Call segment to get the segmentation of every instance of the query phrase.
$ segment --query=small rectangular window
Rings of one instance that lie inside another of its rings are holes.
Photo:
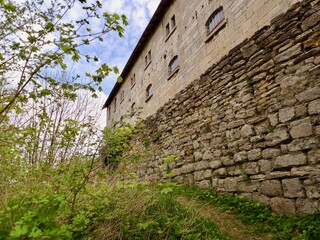
[[[169,22],[166,26],[166,35],[167,37],[170,33],[170,27]]]
[[[149,50],[148,55],[148,62],[151,62],[151,50]]]
[[[149,57],[145,56],[145,64],[147,67],[148,63],[148,58]]]
[[[114,105],[113,103],[114,107],[114,112],[116,112],[116,97],[114,100]]]
[[[175,28],[176,25],[175,16],[174,14],[171,19],[171,30]]]
[[[124,100],[124,90],[122,90],[122,92],[120,94],[120,102],[121,104]]]
[[[134,73],[131,77],[131,86],[132,88],[135,84],[135,75]]]

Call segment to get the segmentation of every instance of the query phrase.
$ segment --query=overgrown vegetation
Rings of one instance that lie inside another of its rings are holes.
[[[254,224],[258,231],[268,233],[272,232],[275,239],[287,240],[292,239],[296,240],[301,239],[308,239],[313,240],[320,239],[320,212],[304,216],[296,216],[296,215],[287,217],[278,215],[272,212],[270,208],[259,203],[253,202],[231,195],[221,195],[212,190],[206,190],[193,187],[182,187],[177,189],[177,193],[187,196],[191,199],[197,199],[210,204],[218,206],[223,211],[234,213],[239,218],[245,223],[250,224]]]
[[[84,85],[78,81],[79,76],[71,77],[64,72],[60,74],[47,74],[43,69],[66,70],[67,65],[65,60],[68,55],[75,63],[82,57],[88,61],[99,62],[98,57],[84,55],[79,47],[87,45],[96,39],[102,41],[102,36],[112,30],[123,36],[123,25],[127,24],[125,16],[98,12],[103,7],[99,1],[89,4],[84,0],[53,1],[29,0],[24,3],[12,1],[0,0],[1,23],[0,52],[0,239],[175,239],[231,239],[220,232],[212,219],[199,216],[196,207],[183,205],[176,199],[181,195],[196,199],[210,205],[217,205],[224,211],[232,212],[241,218],[244,222],[255,225],[259,231],[273,232],[277,239],[320,239],[320,217],[319,213],[303,217],[281,217],[272,213],[269,208],[228,195],[222,196],[212,191],[168,183],[153,184],[121,181],[131,176],[130,163],[138,163],[143,158],[162,155],[152,148],[152,141],[156,143],[161,139],[161,133],[156,133],[153,141],[146,135],[143,123],[139,118],[134,127],[126,123],[114,131],[107,129],[101,135],[96,122],[96,114],[91,110],[97,108],[87,96],[89,91],[96,95],[95,91],[104,77],[112,71],[118,74],[118,69],[109,67],[103,63],[95,74],[85,74],[92,80]],[[171,173],[168,165],[179,159],[174,154],[162,159],[162,163],[159,167],[159,174],[170,177]],[[85,14],[73,24],[63,19],[76,4]],[[89,26],[93,19],[103,19],[102,28],[94,33]],[[137,153],[133,151],[131,142],[140,143],[141,151]],[[252,85],[252,79],[247,78],[248,85]],[[118,171],[112,171],[121,165]]]

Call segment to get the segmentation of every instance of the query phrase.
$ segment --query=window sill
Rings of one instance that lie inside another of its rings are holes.
[[[222,22],[213,30],[208,34],[206,39],[205,42],[206,43],[213,39],[216,35],[217,36],[218,33],[226,27],[228,20],[227,18],[226,20]]]
[[[146,65],[144,70],[146,70],[148,68],[152,61],[149,61],[147,65]]]
[[[167,41],[176,29],[176,25],[172,30],[167,36],[165,40],[166,43]]]
[[[178,67],[171,73],[167,79],[168,80],[169,80],[174,77],[179,70],[180,68],[180,66]]]
[[[149,96],[148,96],[146,100],[144,101],[147,102],[152,98],[153,94]]]

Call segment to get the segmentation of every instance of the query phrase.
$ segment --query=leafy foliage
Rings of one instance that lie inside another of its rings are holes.
[[[260,232],[271,232],[275,234],[275,239],[284,240],[292,239],[297,240],[307,239],[309,240],[320,239],[320,212],[304,216],[297,216],[295,215],[287,217],[278,215],[272,212],[270,208],[259,203],[253,202],[231,195],[221,195],[212,190],[206,190],[193,187],[181,187],[183,188],[178,188],[176,192],[187,196],[190,198],[195,198],[218,206],[224,211],[235,213],[240,219],[246,223],[253,224],[257,226]]]
[[[29,88],[32,84],[36,86],[40,83],[40,79],[50,86],[57,86],[74,91],[78,89],[87,89],[94,93],[96,89],[105,77],[111,72],[118,74],[119,70],[115,67],[110,67],[104,63],[97,69],[95,73],[84,74],[92,80],[81,85],[77,80],[80,76],[75,76],[72,82],[63,83],[56,79],[43,75],[45,69],[58,69],[66,70],[68,61],[78,62],[82,59],[88,62],[99,62],[98,56],[92,56],[84,52],[84,47],[90,44],[94,41],[103,41],[103,36],[110,31],[116,31],[121,38],[123,36],[124,28],[128,23],[126,17],[117,14],[101,13],[102,5],[98,0],[90,3],[85,0],[60,0],[54,1],[32,0],[26,0],[24,1],[2,1],[0,5],[0,67],[0,83],[5,81],[10,84],[11,92],[3,97],[0,107],[0,123],[3,122],[10,109],[15,108],[20,104],[25,103],[27,98],[34,98],[38,95]],[[70,14],[76,7],[80,17],[71,21]],[[50,89],[43,89],[39,94],[42,96],[50,95]],[[25,99],[22,101],[21,94]],[[70,97],[75,97],[71,93]],[[100,22],[100,28],[97,22]],[[91,23],[95,23],[94,27]]]

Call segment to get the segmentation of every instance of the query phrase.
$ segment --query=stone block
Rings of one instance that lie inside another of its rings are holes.
[[[286,128],[283,128],[285,127],[274,130],[273,132],[269,133],[265,136],[266,144],[268,146],[273,147],[280,144],[284,143],[290,140],[290,136]]]
[[[211,152],[207,151],[203,154],[203,160],[212,160],[213,158],[213,154],[212,156]]]
[[[251,195],[251,199],[256,202],[258,202],[265,205],[270,205],[270,197],[268,197],[262,194],[255,192],[254,191]]]
[[[194,184],[194,179],[193,174],[187,174],[185,179],[187,184]]]
[[[199,161],[201,162],[197,162],[194,164],[194,168],[196,171],[205,169],[209,168],[209,162],[207,161]]]
[[[197,161],[202,160],[202,158],[203,154],[200,152],[194,152],[193,156],[194,154],[194,159]]]
[[[209,163],[209,167],[213,169],[217,169],[221,167],[222,166],[222,162],[219,160],[215,160],[210,162]]]
[[[305,116],[307,113],[307,108],[303,105],[305,104],[301,104],[297,106],[295,106],[295,111],[296,117],[298,117]]]
[[[183,183],[184,181],[183,177],[181,176],[177,176],[173,178],[173,180],[174,182]]]
[[[308,176],[314,171],[314,167],[312,166],[304,166],[300,167],[293,167],[291,170],[291,176],[296,177],[303,177]]]
[[[302,153],[291,153],[293,154],[281,155],[283,156],[278,156],[274,162],[274,167],[275,169],[292,167],[297,166],[301,166],[306,164],[307,163],[307,159],[305,155]]]
[[[197,182],[195,183],[198,187],[207,189],[210,188],[211,188],[211,184],[210,180],[204,180],[200,182]]]
[[[310,29],[318,23],[320,22],[320,14],[318,11],[309,16],[305,19],[303,21],[301,24],[301,27],[303,31],[309,30]]]
[[[314,100],[320,98],[320,86],[315,86],[317,87],[310,88],[294,96],[296,97],[298,101],[302,102],[306,102]]]
[[[271,207],[273,211],[279,214],[289,215],[297,213],[296,212],[295,204],[294,200],[283,198],[277,197],[273,197],[275,198],[271,198],[270,203]]]
[[[246,174],[252,175],[260,173],[259,166],[260,165],[256,162],[246,162],[248,163],[244,163],[242,166],[243,169]]]
[[[270,160],[261,160],[259,161],[258,161],[260,169],[261,172],[263,173],[267,173],[272,171],[272,164]]]
[[[214,177],[214,178],[211,179],[212,188],[216,189],[218,185],[218,181],[219,179]]]
[[[318,100],[315,100],[309,103],[308,108],[308,113],[311,115],[315,114],[319,114],[320,112],[320,99],[316,99]]]
[[[257,191],[260,186],[260,182],[258,181],[243,181],[238,183],[238,190],[241,192],[253,192]]]
[[[258,174],[256,175],[252,175],[250,176],[250,180],[253,180],[262,181],[266,180],[266,175],[262,174]]]
[[[274,114],[272,114],[268,115],[268,120],[269,118],[270,125],[275,126],[279,123],[279,121],[278,114],[276,113]]]
[[[259,147],[258,149],[254,149],[250,151],[247,153],[248,159],[250,161],[254,161],[260,159],[261,159],[261,150]]]
[[[298,198],[296,201],[296,209],[298,214],[310,214],[315,212],[319,210],[320,210],[320,208],[319,201],[317,200],[312,199],[308,199]]]
[[[257,126],[256,124],[254,128],[257,135],[263,134],[267,132],[268,132],[268,131],[270,124],[268,120],[264,121],[263,121],[257,124]]]
[[[287,60],[296,56],[297,56],[302,53],[302,50],[301,43],[299,43],[295,45],[286,50],[279,54],[274,58],[275,63],[279,63]]]
[[[194,141],[193,143],[193,147],[195,150],[199,148],[200,146],[200,145],[198,141]]]
[[[255,134],[254,130],[251,125],[245,124],[247,125],[244,125],[241,129],[241,136],[244,137],[249,137],[254,135]]]
[[[182,166],[181,169],[181,173],[184,173],[182,174],[193,172],[195,170],[194,165],[195,164],[186,164]]]
[[[318,148],[316,147],[319,146],[320,140],[318,137],[312,137],[308,138],[301,138],[293,140],[290,144],[287,145],[287,149],[291,152],[302,151],[302,150],[306,150],[314,148]]]
[[[236,153],[234,156],[234,162],[237,163],[245,162],[248,158],[247,156],[247,152],[245,151],[241,151],[243,152]]]
[[[241,168],[239,167],[241,166],[230,166],[232,167],[227,167],[227,171],[229,175],[234,176],[240,175],[242,172]]]
[[[316,185],[307,185],[306,187],[305,185],[306,194],[308,198],[312,198],[319,199],[320,197],[320,186]]]
[[[286,122],[294,118],[295,116],[295,109],[294,107],[290,107],[288,108],[280,109],[279,112],[279,121],[282,122]]]
[[[313,132],[312,131],[312,125],[310,119],[310,117],[304,119],[295,121],[291,123],[292,129],[291,127],[290,134],[293,139],[305,137],[311,136]]]
[[[212,176],[212,171],[210,170],[205,170],[203,171],[198,171],[194,172],[194,180],[196,181],[200,181],[205,179],[213,177]]]
[[[241,53],[242,51],[243,56],[245,59],[249,58],[255,53],[258,51],[258,48],[256,44],[248,44],[246,45],[241,48]]]
[[[220,150],[217,150],[213,151],[213,156],[216,157],[220,157],[222,155],[222,151]]]
[[[220,168],[216,170],[214,170],[213,175],[213,176],[224,177],[228,175],[226,168]]]
[[[291,172],[287,171],[274,171],[269,173],[268,173],[266,177],[266,179],[281,179],[287,177],[291,177]]]
[[[268,148],[262,151],[262,157],[265,159],[269,159],[273,158],[278,157],[281,153],[280,149],[274,148]]]
[[[234,121],[233,121],[228,124],[228,129],[232,129],[243,125],[245,124],[245,121],[242,119]]]
[[[181,175],[181,168],[175,168],[177,169],[173,169],[172,172],[173,176],[176,176]]]
[[[261,183],[260,193],[261,193],[265,195],[274,197],[278,196],[282,196],[283,194],[281,183],[279,180],[266,180]]]
[[[320,163],[320,150],[312,150],[314,151],[309,151],[307,156],[308,158],[309,163],[313,165]]]
[[[221,157],[221,160],[224,166],[229,166],[234,165],[234,161],[233,158],[232,158],[228,156],[223,156],[225,157]]]
[[[237,191],[237,189],[238,179],[236,178],[226,178],[224,184],[225,191],[229,192],[233,192]]]
[[[305,194],[302,183],[299,178],[296,178],[292,179],[284,179],[283,178],[282,183],[284,194],[284,196],[290,198],[296,198],[301,197],[301,198],[305,197]]]
[[[274,66],[274,62],[272,59],[270,60],[269,61],[265,63],[260,66],[260,71],[266,71],[273,67]]]

